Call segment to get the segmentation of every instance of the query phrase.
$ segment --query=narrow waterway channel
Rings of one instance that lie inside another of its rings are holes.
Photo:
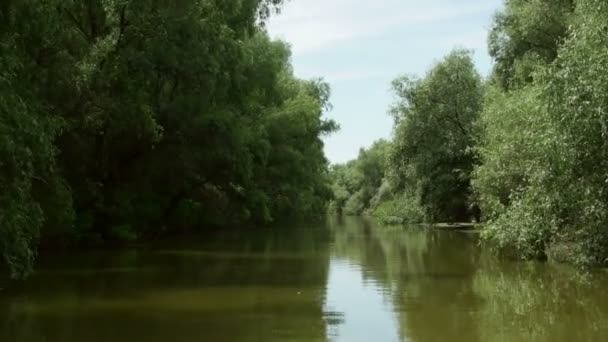
[[[332,219],[326,224],[256,230],[230,230],[200,237],[120,251],[92,251],[41,255],[36,274],[26,282],[0,291],[0,342],[28,342],[219,341],[420,341],[568,341],[608,341],[608,276],[602,272],[584,277],[565,267],[539,263],[511,262],[497,259],[479,247],[475,235],[401,227],[380,227],[362,218]]]

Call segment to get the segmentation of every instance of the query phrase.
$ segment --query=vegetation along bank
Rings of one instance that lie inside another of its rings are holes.
[[[507,0],[504,9],[495,16],[489,35],[489,50],[494,62],[493,72],[484,80],[475,69],[469,51],[456,50],[437,63],[421,78],[401,77],[392,82],[396,100],[390,111],[395,123],[393,138],[389,141],[378,141],[371,147],[361,151],[358,159],[332,168],[333,210],[353,215],[368,213],[386,222],[447,222],[470,221],[473,216],[480,216],[483,222],[482,237],[503,254],[520,258],[549,258],[582,266],[605,266],[608,262],[608,3],[600,0]]]

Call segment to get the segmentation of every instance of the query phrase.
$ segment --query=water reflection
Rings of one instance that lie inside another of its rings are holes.
[[[35,276],[25,284],[0,293],[0,341],[119,341],[325,341],[327,336],[323,308],[329,263],[327,230],[308,228],[304,231],[279,229],[232,232],[223,232],[210,236],[124,252],[91,252],[44,258]]]
[[[388,297],[384,295],[383,286],[370,279],[363,279],[362,270],[358,265],[350,263],[348,260],[335,258],[331,260],[325,308],[325,312],[339,312],[342,318],[338,325],[332,326],[328,332],[328,338],[333,341],[395,341],[399,338],[395,329],[396,323],[393,313],[392,306]]]
[[[606,341],[608,337],[608,299],[604,288],[608,283],[605,274],[581,276],[564,267],[538,264],[500,264],[488,259],[483,261],[473,283],[475,291],[485,300],[484,305],[474,314],[478,324],[480,340],[497,341],[518,340],[516,341]]]
[[[564,267],[535,263],[504,262],[488,255],[477,244],[475,236],[426,230],[418,227],[377,227],[373,221],[355,218],[331,219],[326,226],[287,227],[261,230],[224,231],[198,238],[142,247],[127,251],[95,251],[43,256],[36,275],[29,282],[0,291],[0,341],[90,342],[105,341],[349,341],[467,341],[608,341],[608,295],[603,290],[608,284],[608,274],[602,272],[583,277]]]
[[[379,341],[568,341],[604,341],[608,339],[608,295],[601,289],[608,284],[607,274],[599,273],[582,277],[571,269],[548,264],[512,262],[497,259],[479,247],[475,235],[424,230],[418,227],[404,228],[376,227],[372,221],[353,219],[331,222],[334,238],[333,255],[346,260],[360,268],[363,284],[372,277],[374,286],[366,288],[376,292],[378,305],[363,304],[361,297],[372,298],[370,294],[351,296],[346,312],[357,306],[362,310],[368,310],[367,316],[376,317],[391,316],[392,319],[383,318],[382,329],[397,332],[398,336],[384,335]],[[362,326],[377,326],[377,321],[372,318],[366,323],[353,324],[353,329]],[[347,318],[344,327],[349,327]]]

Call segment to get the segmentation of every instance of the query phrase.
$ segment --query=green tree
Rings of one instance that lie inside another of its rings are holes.
[[[359,154],[357,159],[342,165],[335,165],[332,169],[332,187],[333,193],[332,210],[340,214],[344,211],[348,215],[359,215],[366,211],[373,211],[379,203],[381,198],[387,198],[387,192],[391,192],[387,188],[387,164],[388,152],[390,148],[390,142],[383,140],[377,140],[372,146],[367,149],[360,149]]]
[[[475,141],[473,127],[482,106],[483,87],[480,76],[475,70],[469,51],[456,50],[433,68],[424,78],[419,80],[406,77],[395,80],[393,86],[398,100],[391,110],[396,122],[395,135],[390,156],[390,164],[394,177],[396,190],[416,195],[415,200],[430,221],[446,221],[465,220],[469,219],[468,208],[470,193],[470,179],[475,161],[472,151]]]
[[[574,7],[574,0],[506,0],[504,9],[496,15],[489,36],[489,52],[495,62],[493,73],[493,78],[503,89],[509,89],[530,82],[534,72],[537,68],[553,61],[557,56],[559,45],[567,35],[567,31]]]
[[[58,239],[73,243],[119,242],[181,230],[252,223],[267,223],[289,217],[308,218],[321,216],[331,193],[321,137],[337,129],[335,122],[322,119],[329,107],[329,86],[320,80],[305,81],[295,78],[290,63],[290,50],[284,42],[270,40],[264,28],[264,21],[281,7],[281,0],[189,0],[173,2],[113,0],[57,1],[8,0],[0,4],[0,110],[0,144],[0,199],[3,209],[0,213],[1,251],[16,277],[26,275],[31,269],[39,239]]]
[[[71,216],[71,199],[67,188],[60,175],[56,160],[57,150],[53,142],[64,126],[63,121],[55,113],[53,108],[41,100],[41,82],[46,82],[52,73],[37,73],[39,65],[54,65],[52,58],[45,54],[55,42],[52,34],[56,32],[52,22],[54,18],[53,2],[36,5],[29,1],[6,1],[0,7],[0,253],[10,268],[12,276],[18,278],[23,277],[31,272],[38,241],[43,225],[53,226],[62,225],[69,231]],[[26,29],[45,31],[52,35],[43,41],[38,34],[22,38],[19,33]]]
[[[606,91],[608,64],[605,33],[608,16],[608,7],[603,1],[578,0],[572,15],[562,21],[562,25],[570,24],[567,37],[557,50],[554,62],[537,68],[535,80],[520,90],[503,93],[496,91],[491,95],[481,120],[484,131],[480,153],[483,164],[476,172],[475,185],[490,218],[483,235],[495,244],[499,250],[522,258],[543,257],[585,265],[604,265],[608,259],[608,235],[605,230],[607,222],[606,173],[606,146],[605,114],[608,110]]]

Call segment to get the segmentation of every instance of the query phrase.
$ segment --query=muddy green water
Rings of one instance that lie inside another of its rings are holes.
[[[583,277],[568,269],[547,264],[499,261],[479,248],[474,235],[423,230],[418,228],[383,228],[360,218],[331,219],[328,224],[245,231],[224,231],[203,237],[122,251],[75,252],[42,256],[36,274],[24,284],[0,290],[0,342],[94,342],[279,341],[467,341],[608,341],[608,277],[603,272]]]

